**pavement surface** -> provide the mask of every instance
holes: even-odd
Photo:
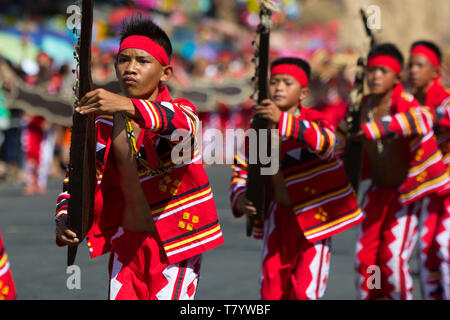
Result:
[[[108,281],[107,265],[109,256],[105,255],[93,260],[89,258],[88,249],[84,242],[79,246],[76,263],[80,268],[81,280],[80,289],[68,289],[67,284],[72,272],[67,273],[66,261],[67,249],[55,246],[55,240],[53,218],[57,196],[61,189],[62,181],[50,180],[48,195],[23,197],[20,185],[0,184],[0,226],[11,266],[19,300],[41,300],[103,300],[107,299]],[[204,254],[196,300],[257,300],[258,296],[261,249],[261,241],[246,237],[244,219],[235,219],[231,213],[228,197],[228,188],[231,175],[230,166],[219,165],[206,168],[214,194],[225,242],[222,246]],[[354,284],[355,274],[353,267],[353,259],[356,237],[356,227],[333,237],[330,271],[324,300],[356,300],[356,292]],[[414,253],[410,263],[415,286],[414,299],[421,299],[418,280],[417,253]]]

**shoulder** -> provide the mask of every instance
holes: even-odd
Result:
[[[175,105],[177,105],[188,109],[196,114],[198,113],[196,108],[194,104],[188,100],[184,98],[177,98],[170,101]]]
[[[336,131],[332,127],[327,119],[327,117],[321,112],[317,110],[301,107],[301,112],[300,119],[309,121],[313,121],[319,125],[321,127],[329,129],[333,131]]]
[[[401,98],[402,99],[409,103],[414,103],[415,98],[412,94],[405,91],[402,91],[400,96]]]
[[[300,118],[304,120],[313,121],[321,121],[326,119],[325,115],[321,112],[317,110],[312,109],[303,107],[301,107],[301,113]]]
[[[440,77],[439,76],[436,80],[436,86],[434,87],[437,87],[439,91],[443,93],[444,94],[450,95],[450,87],[446,87],[442,82],[442,78]]]
[[[405,112],[414,107],[420,106],[420,104],[412,94],[405,91],[401,91],[399,98],[397,101],[396,105],[397,109],[397,112]]]

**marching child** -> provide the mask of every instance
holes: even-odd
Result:
[[[450,299],[450,269],[449,261],[450,250],[449,246],[450,228],[450,196],[446,194],[433,194],[424,198],[424,206],[420,216],[420,223],[419,240],[420,252],[419,256],[422,294],[424,299]],[[423,40],[414,42],[411,46],[408,70],[410,81],[413,87],[413,94],[420,104],[428,107],[434,110],[450,99],[450,91],[443,86],[440,75],[440,70],[442,54],[440,49],[435,43]],[[450,134],[449,130],[442,127],[436,127],[435,134],[446,164],[450,166],[450,144],[449,140]]]
[[[376,46],[369,52],[367,64],[367,83],[371,93],[363,98],[362,111],[364,116],[362,130],[351,139],[364,139],[364,155],[367,160],[362,172],[373,181],[363,200],[364,219],[359,228],[358,239],[356,247],[356,262],[358,298],[363,299],[412,299],[413,283],[408,263],[417,239],[418,216],[422,203],[420,199],[425,196],[441,190],[448,184],[448,175],[435,139],[432,133],[432,117],[424,113],[418,113],[419,102],[411,95],[404,92],[399,78],[403,63],[403,56],[394,44],[385,43]],[[375,281],[373,275],[378,269],[381,281]]]
[[[321,113],[304,107],[302,102],[309,94],[308,84],[310,75],[310,66],[305,60],[292,57],[276,59],[271,65],[271,72],[269,88],[270,99],[255,107],[255,114],[269,121],[272,127],[277,128],[281,140],[280,147],[280,170],[270,180],[269,203],[264,213],[264,222],[255,222],[254,237],[263,237],[263,254],[260,287],[261,299],[317,299],[324,295],[330,262],[330,237],[361,222],[362,214],[358,206],[355,194],[346,176],[341,162],[334,157],[335,137]],[[236,153],[230,189],[230,198],[234,216],[252,215],[256,213],[255,206],[245,197],[249,148],[253,146],[247,143],[245,153]]]
[[[92,259],[111,251],[109,268],[110,278],[109,299],[167,300],[193,299],[197,288],[202,253],[223,244],[222,234],[217,215],[211,188],[197,149],[192,148],[189,161],[176,161],[170,156],[178,142],[188,144],[194,141],[199,123],[195,108],[188,100],[181,98],[173,99],[163,83],[169,80],[172,74],[170,62],[172,47],[167,34],[150,20],[143,18],[134,18],[125,23],[115,65],[118,78],[124,97],[101,89],[89,92],[81,99],[78,111],[84,115],[95,111],[97,135],[97,183],[92,225],[86,238]],[[68,183],[67,178],[64,183],[64,191],[58,198],[56,217],[57,244],[72,245],[79,243],[78,235],[67,228]],[[188,140],[171,140],[171,134],[178,129],[187,133]]]

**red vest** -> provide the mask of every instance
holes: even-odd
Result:
[[[449,177],[440,151],[432,129],[433,125],[433,118],[430,113],[422,112],[418,101],[409,94],[403,91],[401,86],[397,86],[392,95],[391,116],[387,116],[379,121],[368,122],[362,125],[367,140],[375,140],[384,138],[403,137],[410,137],[409,148],[410,146],[410,162],[408,168],[408,174],[407,178],[401,186],[399,190],[401,194],[400,199],[404,205],[411,203],[431,193],[440,193],[449,186]]]
[[[149,204],[162,245],[170,263],[175,263],[214,248],[223,243],[223,239],[211,188],[198,151],[194,150],[190,163],[172,164],[171,157],[172,146],[166,138],[176,129],[186,129],[194,138],[198,122],[195,107],[185,99],[170,99],[167,90],[163,90],[156,102],[136,99],[132,99],[135,106],[142,115],[143,120],[137,123],[144,129],[137,141],[137,145],[152,169],[167,169],[162,173],[155,173],[138,164],[138,173],[142,188]],[[86,237],[91,256],[93,259],[111,250],[110,241],[121,223],[124,205],[121,189],[117,181],[117,170],[114,159],[110,154],[113,123],[113,115],[98,115],[96,119],[97,139],[97,186],[95,192],[95,206],[93,214],[93,223]],[[68,193],[63,193],[58,200],[57,215],[66,212]]]
[[[293,116],[282,112],[279,128],[279,133],[282,138],[280,158],[281,168],[294,212],[298,223],[305,236],[311,243],[337,234],[361,222],[363,215],[358,205],[355,193],[348,180],[341,162],[333,156],[335,141],[334,134],[327,126],[324,120],[324,116],[319,112],[301,107],[300,116]],[[243,155],[237,153],[233,167],[233,175],[230,188],[230,196],[234,216],[242,215],[236,208],[236,198],[246,190],[247,160]],[[256,235],[262,234],[262,223],[256,223]]]
[[[439,76],[432,83],[427,90],[426,94],[426,98],[425,105],[433,108],[437,108],[442,105],[442,106],[448,104],[450,101],[450,89],[444,87]],[[435,128],[437,141],[438,143],[444,158],[444,162],[447,166],[449,173],[450,171],[450,131],[448,127],[445,127],[445,124],[441,123]],[[447,188],[446,192],[450,191],[450,183]]]

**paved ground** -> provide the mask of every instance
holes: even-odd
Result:
[[[69,276],[66,272],[66,249],[56,247],[54,240],[54,226],[52,222],[57,194],[60,192],[61,181],[50,181],[49,194],[42,196],[22,197],[19,186],[0,185],[0,225],[20,299],[107,299],[107,255],[93,260],[89,259],[87,248],[84,244],[79,247],[76,263],[81,269],[81,289],[69,290],[65,284]],[[196,299],[233,300],[257,299],[260,257],[260,241],[245,237],[245,228],[243,219],[234,219],[231,214],[228,199],[228,187],[231,171],[228,166],[215,166],[207,169],[213,189],[225,240],[224,244],[216,249],[204,254],[201,277]],[[353,255],[356,233],[354,228],[334,237],[331,261],[331,269],[326,292],[323,299],[344,300],[353,300],[356,296],[354,285]],[[419,299],[417,263],[414,254],[411,264],[415,285],[414,299]]]

